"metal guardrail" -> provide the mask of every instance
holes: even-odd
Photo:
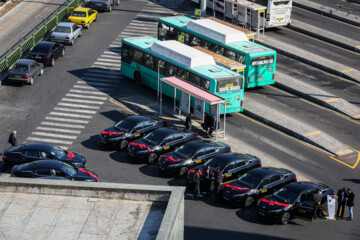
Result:
[[[39,42],[43,39],[45,35],[55,28],[60,22],[68,13],[69,9],[80,5],[86,0],[74,0],[61,10],[52,18],[48,21],[38,30],[34,33],[27,39],[17,48],[7,56],[6,55],[4,60],[0,62],[0,76],[3,74],[14,64],[28,51],[31,49]]]

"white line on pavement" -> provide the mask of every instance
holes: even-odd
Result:
[[[105,102],[101,101],[92,101],[88,100],[76,99],[62,98],[61,101],[75,102],[80,103],[95,104],[102,104]]]
[[[107,97],[91,96],[86,95],[72,94],[69,93],[65,95],[68,97],[84,98],[91,99],[105,100],[104,101],[108,98]],[[90,113],[90,112],[94,114],[96,113],[96,111],[80,110],[66,110],[69,111],[77,111],[85,113]]]
[[[76,136],[72,136],[59,134],[55,134],[43,132],[32,132],[31,136],[32,135],[36,135],[48,137],[63,138],[68,139],[72,139],[74,140],[78,137]]]
[[[97,61],[104,62],[110,62],[121,63],[121,60],[117,59],[112,59],[98,58]]]
[[[87,94],[102,95],[107,95],[107,94],[102,92],[96,91],[89,91],[74,89],[70,89],[70,92],[77,93]]]
[[[94,61],[94,64],[108,66],[115,66],[119,67],[122,65],[120,64],[108,63],[104,63],[96,61],[95,63]]]
[[[91,80],[89,81],[77,81],[77,84],[87,84],[91,86],[107,86],[116,87],[117,85],[118,84],[113,82],[111,83],[102,83],[95,80],[96,81],[91,81]]]
[[[104,54],[100,55],[100,57],[105,58],[122,59],[121,58],[121,56],[115,55],[107,55]]]
[[[61,102],[57,104],[60,106],[64,106],[78,108],[93,109],[100,109],[100,107],[99,106],[95,106],[83,105],[79,104],[63,103]]]
[[[43,127],[36,127],[36,129],[46,131],[62,132],[68,133],[79,134],[81,133],[81,131],[68,129],[66,129],[53,128]]]
[[[93,117],[94,116],[82,115],[69,113],[59,112],[51,112],[48,114],[57,116],[70,117],[79,118],[92,119]]]
[[[53,139],[38,138],[34,137],[28,137],[27,140],[41,142],[46,142],[53,143],[66,144],[70,145],[74,142],[71,141],[68,141]]]
[[[80,128],[82,129],[86,127],[82,125],[65,124],[62,123],[48,122],[43,121],[42,123],[41,121],[41,125],[54,126],[64,127],[71,128]]]
[[[89,122],[90,121],[82,120],[70,119],[64,118],[48,117],[46,117],[45,120],[50,120],[59,121],[68,122],[81,123],[88,124]]]

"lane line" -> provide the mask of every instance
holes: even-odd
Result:
[[[339,98],[331,98],[324,101],[328,103],[338,101],[342,99]]]
[[[52,115],[66,117],[80,118],[91,119],[93,118],[93,116],[83,115],[69,113],[57,112],[51,112],[48,114]]]
[[[72,94],[69,93],[65,95],[68,97],[82,98],[93,99],[101,100],[105,101],[107,98],[107,97],[91,96],[86,95]],[[97,113],[94,111],[81,110],[80,112],[86,113],[87,112],[94,112],[93,114]]]
[[[96,104],[100,104],[100,105],[104,103],[103,101],[92,101],[88,100],[76,99],[62,98],[61,101],[75,102],[80,103]]]
[[[62,138],[67,139],[72,139],[74,140],[78,137],[76,136],[72,136],[59,134],[55,134],[43,132],[32,132],[31,135],[36,135],[48,137]]]
[[[80,125],[66,124],[51,122],[47,122],[43,121],[42,123],[41,121],[41,125],[56,126],[62,127],[73,128],[78,128],[83,129],[86,127],[82,125]]]
[[[67,122],[80,123],[87,124],[90,122],[85,120],[69,119],[65,118],[49,117],[48,116],[44,118],[46,119],[44,120],[51,120],[58,121]]]
[[[353,71],[356,69],[350,68],[348,69],[343,70],[340,72],[344,73]]]
[[[41,142],[46,142],[53,143],[66,144],[70,145],[74,142],[72,141],[68,141],[53,139],[44,138],[28,137],[27,140]]]
[[[110,98],[109,101],[118,106],[122,108],[127,111],[128,111],[132,114],[134,115],[138,115],[137,113],[128,108],[124,105],[115,100],[116,99]]]
[[[354,151],[350,149],[344,149],[346,150],[342,150],[335,153],[339,156],[340,156],[352,153]]]
[[[316,131],[312,132],[305,133],[302,135],[309,137],[307,136],[311,136],[316,135],[322,133],[319,131]]]
[[[80,131],[75,130],[63,129],[56,128],[40,127],[36,127],[36,129],[40,130],[47,131],[62,132],[67,133],[79,134],[82,132]]]

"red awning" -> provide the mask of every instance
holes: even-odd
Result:
[[[211,105],[226,102],[226,99],[225,99],[214,94],[208,91],[203,89],[200,87],[180,78],[176,77],[167,77],[165,78],[161,78],[160,80],[165,83],[178,89],[189,94],[190,95],[203,101],[206,102]]]

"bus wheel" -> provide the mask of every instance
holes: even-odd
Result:
[[[140,73],[138,72],[136,72],[134,77],[136,85],[141,86],[142,84],[142,77]]]

